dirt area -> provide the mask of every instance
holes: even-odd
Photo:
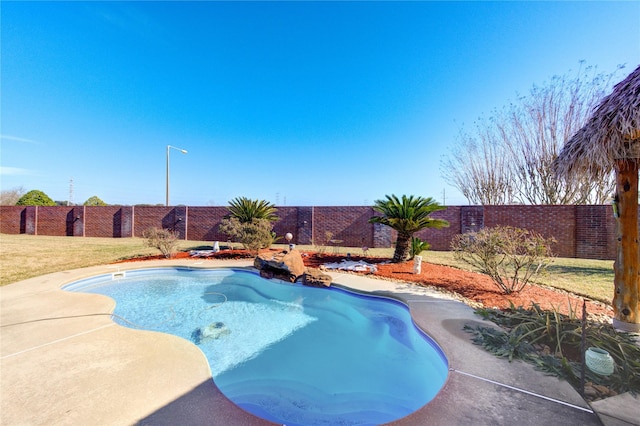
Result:
[[[481,274],[462,270],[456,268],[422,262],[420,274],[413,274],[413,261],[398,264],[388,263],[389,259],[381,258],[352,256],[350,260],[362,260],[368,263],[377,265],[377,271],[373,275],[378,278],[415,283],[419,285],[434,287],[456,295],[468,304],[475,308],[483,306],[490,308],[508,308],[512,302],[515,306],[529,307],[533,303],[539,304],[542,309],[555,309],[562,313],[568,314],[570,307],[581,316],[583,298],[563,291],[536,285],[529,285],[522,291],[516,294],[506,295],[501,293],[489,277]],[[321,254],[310,252],[303,252],[303,261],[307,267],[319,267],[324,264],[337,262],[341,262],[346,257],[342,255]],[[612,308],[600,302],[587,300],[587,313],[592,315],[611,318],[614,314]],[[227,259],[250,258],[254,257],[243,250],[230,250],[217,253],[207,258],[216,259]],[[186,258],[190,256],[188,252],[179,252],[173,258]],[[151,256],[144,258],[129,259],[136,260],[159,259],[163,256]]]

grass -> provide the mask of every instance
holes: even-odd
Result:
[[[18,281],[49,273],[109,263],[132,257],[160,254],[159,250],[145,246],[146,239],[138,238],[93,238],[37,236],[22,234],[18,235],[0,234],[0,285],[6,285]],[[184,250],[201,247],[204,243],[211,247],[212,242],[180,241],[179,250]]]
[[[18,235],[0,234],[0,285],[6,285],[18,281],[49,273],[109,263],[132,257],[159,254],[159,250],[145,246],[145,240],[141,238],[92,238],[37,236],[22,234]],[[613,261],[556,258],[545,275],[538,277],[537,282],[608,303],[610,303],[613,292]],[[422,253],[423,261],[469,270],[469,266],[454,259],[452,252],[427,251]],[[180,241],[179,250],[201,249],[212,245],[212,241]],[[331,253],[362,255],[362,248],[325,247],[324,252]],[[367,256],[392,258],[392,248],[372,248],[367,251]],[[298,245],[297,249],[318,251],[321,247]],[[273,247],[285,247],[285,245],[276,245]]]

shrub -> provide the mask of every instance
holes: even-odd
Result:
[[[143,233],[143,237],[147,239],[146,243],[147,246],[156,248],[167,258],[171,258],[176,251],[178,243],[178,235],[176,232],[166,229],[159,229],[154,227],[146,230]]]
[[[417,237],[412,237],[410,257],[410,259],[412,259],[416,256],[420,255],[422,252],[427,250],[430,248],[430,244],[428,242],[424,241]]]
[[[506,294],[521,291],[533,277],[542,271],[550,263],[552,254],[550,246],[555,240],[551,238],[546,238],[534,232],[518,228],[497,226],[493,228],[484,228],[479,231],[456,236],[453,240],[451,245],[455,258],[472,266],[490,277],[499,288]]]
[[[98,197],[96,196],[92,196],[85,201],[83,205],[86,206],[107,206],[108,204],[106,203]]]
[[[271,221],[268,219],[254,219],[249,222],[243,222],[234,216],[223,219],[219,228],[221,232],[225,234],[235,241],[242,243],[244,248],[257,254],[260,249],[266,248],[270,247],[277,238],[272,229]]]
[[[325,242],[318,252],[318,253],[323,254],[327,251],[329,247],[332,243],[334,235],[334,233],[330,231],[325,231]]]

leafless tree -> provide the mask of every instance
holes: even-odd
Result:
[[[504,146],[495,139],[496,132],[491,123],[482,120],[476,123],[476,134],[472,135],[461,130],[458,139],[458,143],[451,152],[449,157],[442,163],[441,168],[444,177],[460,190],[471,204],[491,205],[502,204],[509,204],[513,202],[513,192],[511,170],[507,163],[507,154],[504,150]]]
[[[23,187],[19,187],[6,190],[2,190],[0,193],[0,205],[15,205],[18,201],[26,192]]]
[[[599,73],[595,67],[584,67],[582,63],[575,75],[556,76],[541,86],[534,85],[527,96],[521,96],[514,102],[500,110],[495,110],[491,119],[478,121],[473,134],[461,134],[448,157],[443,163],[443,175],[473,203],[486,204],[506,204],[514,202],[528,204],[604,204],[613,192],[614,181],[613,174],[605,169],[596,180],[586,175],[565,179],[554,174],[552,165],[563,145],[574,133],[584,125],[593,110],[605,95],[616,72],[608,74]]]

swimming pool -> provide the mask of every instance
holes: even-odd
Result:
[[[252,271],[228,269],[158,268],[129,271],[99,276],[66,285],[64,290],[107,295],[117,301],[113,320],[125,326],[170,333],[189,340],[198,345],[208,359],[214,381],[223,394],[240,407],[258,416],[277,423],[289,425],[364,425],[390,422],[412,413],[430,401],[443,386],[448,374],[448,363],[441,349],[414,325],[406,305],[391,299],[361,295],[337,288],[321,289],[264,279]]]

